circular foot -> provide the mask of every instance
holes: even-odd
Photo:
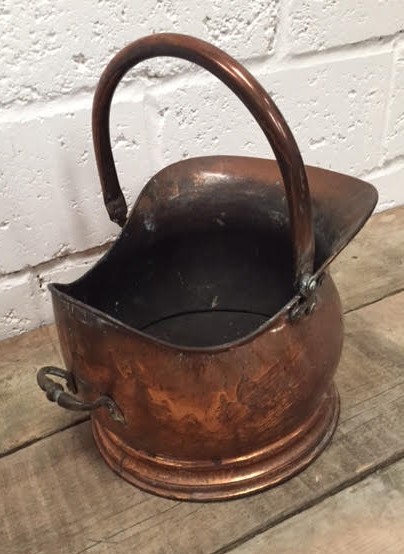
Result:
[[[144,490],[162,496],[174,499],[202,501],[211,501],[235,498],[253,493],[278,484],[298,473],[310,464],[324,449],[332,436],[337,424],[339,413],[339,395],[333,384],[314,414],[292,433],[278,441],[250,454],[218,462],[182,460],[157,456],[153,457],[128,446],[114,434],[100,425],[96,419],[92,420],[94,438],[100,453],[111,468],[127,481]]]

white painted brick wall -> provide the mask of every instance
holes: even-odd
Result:
[[[353,44],[372,39],[379,40],[383,37],[388,37],[402,31],[404,27],[404,8],[402,0],[293,0],[291,4],[290,17],[290,39],[293,53],[298,53],[328,49],[333,47]]]
[[[0,264],[0,338],[14,335],[52,320],[50,297],[45,286],[52,280],[70,282],[89,268],[116,236],[117,227],[109,221],[103,205],[91,142],[91,107],[93,93],[102,69],[114,53],[131,41],[152,32],[171,31],[193,34],[214,43],[245,63],[274,98],[293,129],[306,163],[327,167],[367,179],[378,187],[380,193],[379,210],[404,203],[404,33],[404,3],[400,0],[257,0],[253,2],[216,0],[173,2],[169,0],[35,0],[4,0],[0,5]],[[112,135],[119,176],[130,204],[150,177],[167,164],[192,155],[227,153],[266,156],[269,150],[259,129],[240,102],[226,88],[204,72],[175,60],[154,60],[129,73],[118,90],[112,112]]]

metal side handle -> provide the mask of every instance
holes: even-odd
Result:
[[[124,424],[124,418],[122,412],[112,398],[104,395],[91,402],[84,401],[65,391],[63,385],[47,377],[51,375],[64,379],[66,381],[67,387],[72,393],[76,393],[77,391],[73,376],[71,372],[52,366],[45,366],[40,369],[37,374],[37,382],[40,388],[46,393],[46,397],[52,402],[56,403],[63,408],[74,411],[91,411],[103,407],[108,409],[113,419]]]

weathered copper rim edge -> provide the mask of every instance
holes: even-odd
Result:
[[[209,347],[194,347],[171,343],[155,337],[128,325],[100,310],[84,303],[59,288],[60,284],[56,283],[49,283],[48,288],[53,295],[60,297],[63,301],[86,311],[118,328],[124,329],[139,336],[152,343],[157,343],[174,350],[186,352],[220,352],[246,343],[276,324],[278,320],[284,316],[301,296],[298,291],[280,310],[249,334],[233,341]],[[313,274],[313,278],[316,279],[325,272],[330,264],[341,252],[361,229],[372,213],[377,202],[378,194],[374,186],[358,178],[349,177],[353,180],[367,186],[372,193],[373,199],[357,223],[351,234],[346,237],[344,242],[339,245],[332,254]],[[236,158],[255,159],[275,164],[274,160],[241,156],[229,156],[207,156],[195,157],[173,163],[156,174],[150,181],[169,168],[195,159],[212,158]],[[78,283],[88,275],[99,264],[107,258],[125,230],[125,225],[116,240],[98,261],[82,276],[68,285],[61,285],[66,286]],[[330,170],[304,165],[308,169],[319,169],[337,177],[346,175]],[[134,211],[148,187],[148,182],[140,193],[132,209]]]
[[[228,350],[232,348],[240,346],[251,340],[276,324],[282,317],[286,318],[289,310],[300,297],[299,292],[276,313],[260,326],[252,332],[236,340],[214,346],[198,347],[189,346],[171,343],[155,337],[133,327],[121,321],[98,309],[88,305],[81,301],[76,299],[59,289],[57,283],[49,283],[48,288],[52,294],[61,298],[65,302],[86,312],[90,312],[98,319],[102,319],[111,324],[116,328],[125,330],[131,333],[135,333],[151,343],[156,343],[168,348],[183,352],[208,353],[214,353]]]
[[[270,456],[265,460],[246,464],[241,462],[225,474],[226,480],[219,483],[217,477],[222,467],[213,462],[206,473],[200,469],[189,480],[189,484],[177,483],[175,479],[181,471],[180,466],[171,470],[164,468],[164,479],[155,479],[151,476],[146,476],[143,471],[129,470],[127,465],[136,465],[136,459],[132,458],[110,443],[104,431],[96,420],[92,419],[92,427],[95,443],[103,459],[112,470],[128,482],[143,490],[166,498],[199,502],[207,502],[220,501],[239,498],[278,485],[304,470],[311,462],[321,454],[331,440],[337,426],[340,410],[340,401],[337,388],[333,382],[330,393],[326,395],[321,407],[325,409],[325,417],[317,418],[317,426],[312,427],[300,435],[301,443],[290,449],[288,444],[278,456]],[[209,473],[215,475],[209,484]],[[188,468],[184,467],[183,471],[190,474]],[[174,478],[171,483],[170,477]]]
[[[98,320],[102,320],[111,325],[118,330],[125,330],[130,333],[139,336],[143,339],[153,344],[158,344],[164,347],[178,352],[201,353],[207,353],[211,354],[225,351],[242,346],[268,330],[278,325],[285,325],[289,319],[288,311],[300,297],[298,293],[276,313],[265,322],[250,333],[240,338],[233,341],[213,346],[199,347],[187,346],[179,344],[174,344],[152,336],[144,332],[134,328],[107,314],[98,309],[88,305],[81,301],[76,299],[59,289],[57,284],[53,283],[47,285],[52,294],[66,304],[69,304],[74,309],[78,309],[85,313],[89,313]],[[324,269],[323,274],[333,282],[332,278],[329,274],[328,269]]]

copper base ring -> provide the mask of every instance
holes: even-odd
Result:
[[[152,457],[127,445],[113,433],[100,425],[95,417],[92,421],[93,433],[98,449],[108,465],[119,475],[132,484],[146,491],[172,499],[198,501],[214,501],[241,497],[277,485],[303,470],[321,453],[330,440],[335,430],[339,415],[339,395],[333,383],[329,392],[323,396],[323,401],[313,415],[295,432],[279,441],[251,454],[230,460],[222,460],[220,464],[210,461],[187,461],[157,456]]]

